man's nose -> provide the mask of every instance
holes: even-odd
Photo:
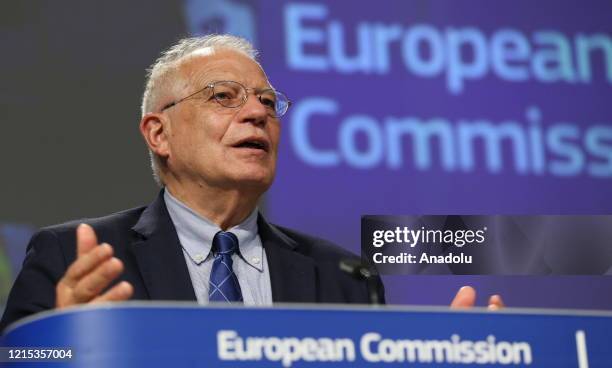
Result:
[[[266,108],[260,101],[258,97],[255,94],[251,93],[248,96],[246,101],[241,110],[242,118],[241,120],[244,122],[249,122],[254,124],[261,125],[265,124],[268,118],[268,112]]]

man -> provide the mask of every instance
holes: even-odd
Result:
[[[240,303],[248,305],[270,305],[275,302],[369,303],[371,294],[367,284],[341,271],[338,267],[340,260],[354,256],[329,242],[270,224],[257,211],[257,202],[274,179],[282,116],[291,104],[283,94],[273,89],[260,65],[255,60],[256,52],[247,41],[233,36],[215,35],[183,40],[163,54],[151,68],[143,98],[140,130],[150,151],[155,176],[164,189],[152,204],[101,218],[68,223],[43,229],[32,237],[23,267],[12,289],[0,327],[39,311],[81,304],[133,299],[168,300],[192,300],[203,304],[213,301]],[[462,288],[452,306],[469,306],[474,304],[475,295],[472,288]],[[502,305],[498,296],[489,301],[494,308]],[[377,288],[383,302],[382,285]]]

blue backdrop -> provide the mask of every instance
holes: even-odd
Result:
[[[612,109],[610,105],[612,76],[612,5],[607,1],[532,1],[400,1],[352,2],[314,1],[186,1],[185,13],[192,35],[224,30],[250,38],[262,52],[262,62],[274,86],[292,98],[294,104],[284,119],[277,179],[267,197],[268,216],[274,221],[328,238],[359,252],[361,214],[607,214],[612,207]],[[426,304],[448,303],[456,287],[468,282],[476,285],[483,293],[502,292],[513,305],[609,308],[612,304],[611,282],[605,277],[396,277],[385,278],[390,302]]]

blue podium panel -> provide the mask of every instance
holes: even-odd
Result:
[[[202,307],[189,304],[161,303],[125,303],[91,307],[81,307],[58,312],[43,313],[17,323],[9,328],[2,341],[2,346],[18,348],[43,348],[70,349],[73,358],[59,362],[36,362],[2,363],[12,367],[313,367],[346,366],[356,367],[393,366],[430,367],[436,366],[487,367],[503,366],[564,367],[612,367],[612,313],[559,311],[509,310],[491,313],[481,309],[454,311],[443,308],[341,307],[284,306],[271,308],[223,307],[216,306]]]

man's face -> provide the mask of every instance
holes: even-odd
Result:
[[[280,132],[279,119],[271,116],[250,89],[246,104],[236,108],[222,107],[212,96],[212,88],[208,89],[166,110],[169,118],[169,127],[167,131],[168,149],[167,165],[171,173],[181,182],[187,181],[200,187],[233,188],[255,190],[263,193],[271,184],[274,177]],[[232,51],[219,51],[211,55],[196,56],[181,64],[180,71],[186,84],[182,89],[186,95],[173,97],[180,99],[216,81],[236,81],[249,88],[259,90],[270,88],[266,75],[257,63],[242,54]]]

